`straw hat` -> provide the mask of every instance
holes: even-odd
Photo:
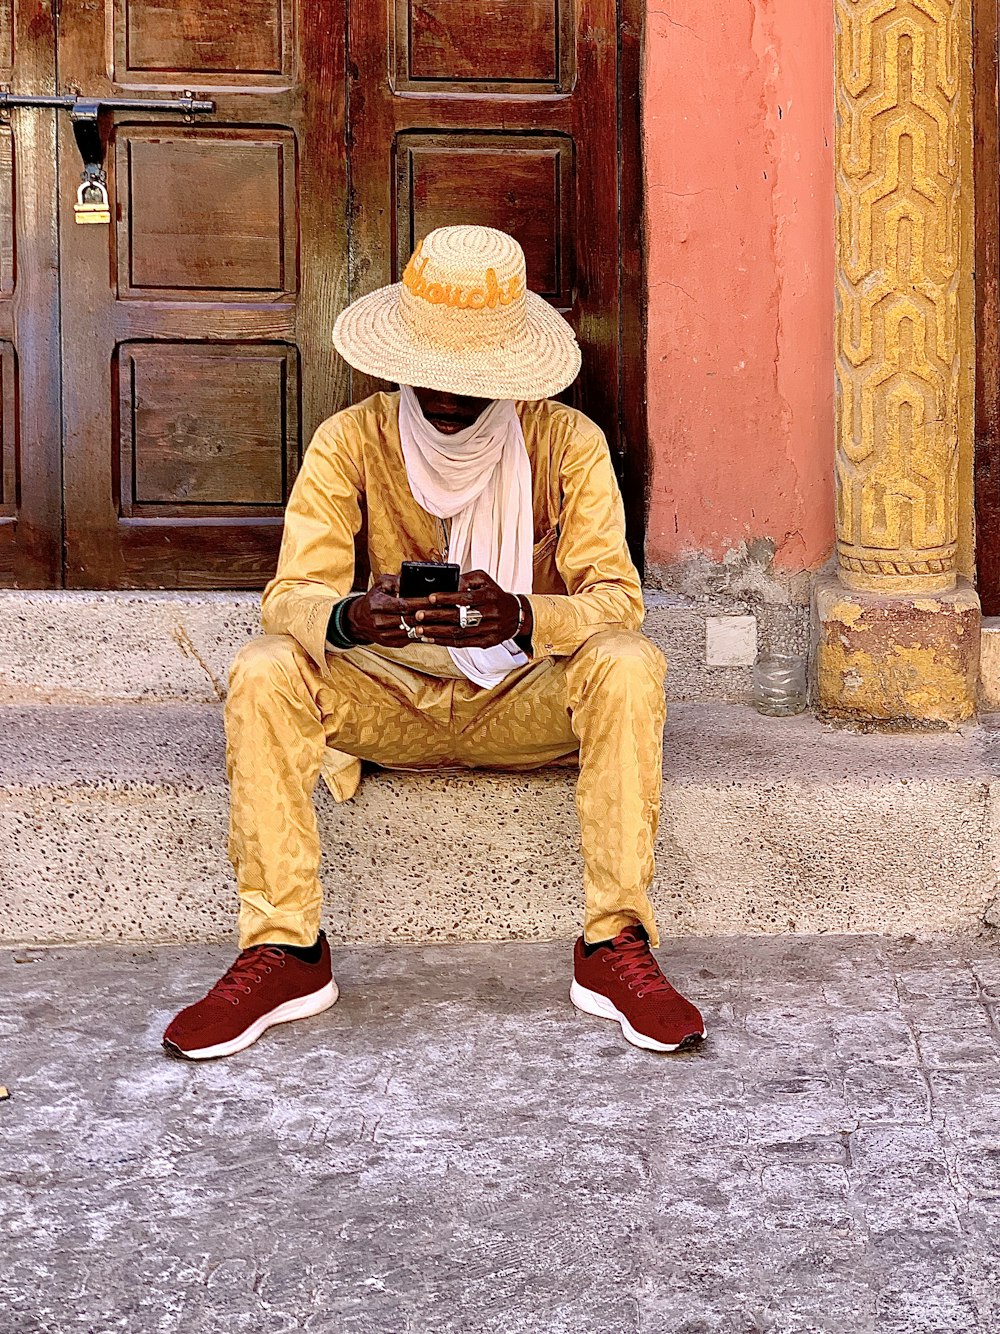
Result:
[[[581,366],[580,351],[571,327],[545,300],[527,289],[524,251],[507,233],[482,226],[464,225],[434,229],[417,247],[404,272],[402,282],[378,290],[353,302],[337,318],[332,339],[338,351],[355,369],[393,382],[492,399],[540,400],[558,393],[574,380]]]

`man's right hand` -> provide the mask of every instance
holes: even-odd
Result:
[[[416,628],[414,617],[417,610],[432,610],[432,604],[425,599],[402,599],[398,597],[399,577],[395,575],[381,575],[364,596],[355,599],[348,608],[346,618],[351,637],[359,644],[376,644],[387,647],[400,647],[423,639],[422,628],[416,640],[410,637],[401,623],[403,617]]]

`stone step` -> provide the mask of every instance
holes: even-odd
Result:
[[[0,702],[98,703],[117,700],[211,702],[224,698],[228,667],[237,649],[259,630],[259,595],[251,593],[193,593],[0,590]],[[722,616],[717,605],[648,590],[646,631],[668,657],[668,695],[673,700],[748,700],[756,630],[756,618]],[[806,612],[799,608],[789,623],[793,651],[806,652]],[[711,620],[712,646],[707,643],[707,621]],[[743,651],[733,652],[734,640]]]
[[[928,932],[976,928],[995,893],[1000,850],[997,791],[1000,733],[977,727],[951,735],[859,735],[826,727],[811,717],[764,719],[744,705],[695,703],[672,707],[665,745],[665,796],[654,898],[663,933]],[[220,705],[175,702],[166,704],[2,705],[0,715],[0,936],[11,941],[167,941],[231,939],[235,891],[225,854],[227,809]],[[574,935],[580,919],[581,896],[572,771],[550,770],[525,775],[368,773],[354,802],[336,808],[322,784],[317,787],[330,935],[349,941],[537,939]]]

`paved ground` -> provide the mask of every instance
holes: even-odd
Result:
[[[626,1047],[613,1026],[575,1014],[566,1003],[566,945],[420,946],[336,951],[343,999],[329,1014],[271,1035],[243,1056],[197,1068],[161,1054],[158,1035],[173,1008],[199,992],[231,956],[219,947],[0,951],[0,1080],[12,1094],[0,1107],[0,1317],[4,1331],[234,1334],[307,1329],[322,1334],[501,1331],[505,1334],[695,1334],[811,1331],[931,1334],[1000,1330],[1000,945],[971,937],[927,944],[864,938],[686,940],[664,952],[674,977],[704,1002],[711,1036],[700,1054],[655,1058]]]

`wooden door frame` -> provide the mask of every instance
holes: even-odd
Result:
[[[998,12],[1000,0],[973,0],[973,90],[975,229],[975,291],[976,353],[974,491],[977,577],[985,615],[1000,615],[1000,543],[989,543],[987,532],[1000,533],[1000,160],[1000,132],[997,97],[998,59]]]
[[[619,414],[622,440],[627,442],[621,460],[621,478],[630,548],[640,573],[644,571],[645,546],[650,490],[650,457],[647,406],[647,372],[646,365],[648,300],[645,191],[642,146],[644,87],[645,4],[640,0],[619,0],[618,51],[618,87],[617,91],[620,200],[620,357]]]

